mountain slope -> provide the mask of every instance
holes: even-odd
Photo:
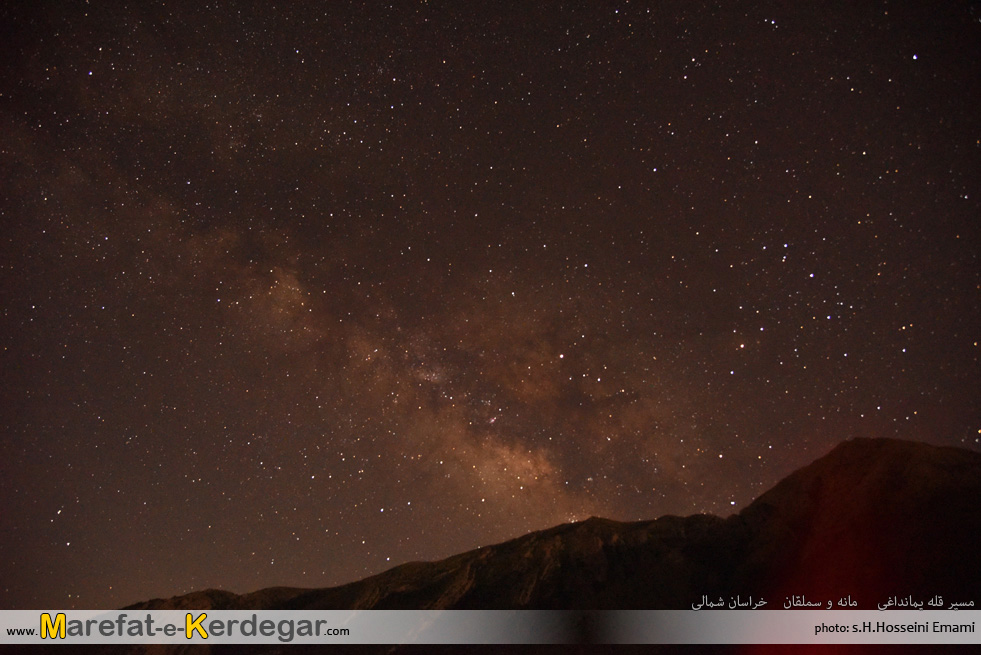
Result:
[[[361,581],[326,589],[271,588],[243,595],[213,590],[137,604],[127,609],[551,609],[684,609],[703,595],[762,595],[775,610],[789,593],[825,599],[849,595],[867,609],[891,595],[929,597],[939,593],[950,599],[972,600],[981,586],[981,453],[905,441],[857,439],[841,444],[827,455],[787,477],[738,514],[725,519],[705,515],[670,517],[628,524],[598,518],[560,526],[432,563],[409,563]]]
[[[891,595],[928,597],[945,592],[970,598],[981,590],[981,455],[965,450],[935,447],[926,444],[882,439],[845,441],[826,456],[788,476],[739,514],[739,520],[748,534],[747,555],[731,582],[735,589],[755,587],[758,593],[781,594],[811,594],[827,598],[847,593],[867,607]]]

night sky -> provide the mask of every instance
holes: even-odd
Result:
[[[431,560],[593,515],[623,520],[738,511],[781,478],[850,437],[897,437],[979,450],[979,217],[981,213],[981,7],[975,2],[490,2],[306,3],[232,2],[107,3],[5,3],[0,12],[0,375],[0,608],[99,608],[214,587],[242,593],[273,585],[321,587],[352,581],[408,561]]]

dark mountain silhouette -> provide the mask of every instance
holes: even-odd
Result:
[[[360,581],[327,589],[271,588],[243,595],[211,590],[137,604],[126,609],[686,609],[703,596],[752,596],[768,600],[767,609],[779,609],[789,594],[822,600],[851,596],[861,609],[873,609],[890,596],[930,598],[938,594],[952,601],[981,600],[981,456],[981,453],[888,439],[855,439],[841,444],[825,456],[785,478],[741,512],[725,519],[708,515],[666,516],[650,521],[624,523],[598,518],[559,526],[434,562],[405,564]]]

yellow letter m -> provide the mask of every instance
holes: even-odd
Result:
[[[66,636],[66,615],[62,613],[57,614],[53,623],[49,613],[45,613],[41,615],[41,639],[49,638],[49,634],[51,639],[58,638],[64,639]]]

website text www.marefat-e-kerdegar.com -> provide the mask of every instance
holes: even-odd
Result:
[[[348,628],[329,628],[326,620],[284,619],[276,621],[268,619],[259,620],[256,614],[246,619],[217,619],[207,620],[207,614],[203,613],[196,617],[187,613],[184,627],[168,623],[158,626],[149,613],[144,619],[130,618],[125,614],[121,614],[113,620],[107,619],[67,620],[65,614],[58,614],[53,618],[48,614],[41,614],[41,638],[61,638],[99,635],[105,637],[123,636],[134,637],[152,637],[156,635],[171,637],[183,632],[188,639],[197,636],[203,639],[213,636],[277,637],[281,641],[288,642],[297,637],[346,636],[350,634]]]

